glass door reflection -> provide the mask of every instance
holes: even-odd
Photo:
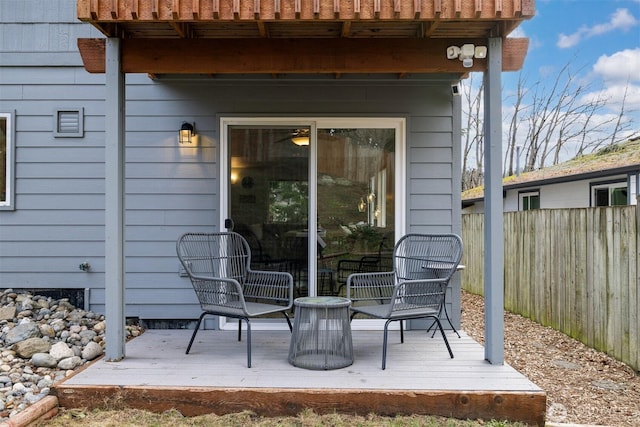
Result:
[[[244,236],[249,243],[252,253],[252,269],[286,271],[294,275],[295,297],[307,295],[308,248],[309,164],[309,128],[275,126],[269,127],[231,126],[228,135],[230,159],[229,194],[229,214],[233,222],[233,230]]]
[[[396,145],[394,128],[322,128],[317,130],[317,191],[318,245],[317,290],[319,295],[346,295],[346,278],[354,272],[388,271],[392,269],[391,258],[394,242],[395,206],[395,151]]]

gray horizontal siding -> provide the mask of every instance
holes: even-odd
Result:
[[[77,38],[84,38],[100,37],[100,33],[92,26],[83,24],[76,19],[76,0],[1,0],[0,5],[0,63],[5,67],[41,67],[46,64],[64,67],[75,66],[81,66],[82,62],[77,49]],[[4,72],[0,76],[0,81],[10,84],[15,82],[6,79],[8,73]],[[14,95],[21,92],[22,86],[13,89]],[[3,93],[2,98],[7,98],[8,94]],[[51,75],[51,81],[55,80],[55,75]]]
[[[29,272],[29,274],[5,272],[2,273],[2,289],[10,288],[19,289],[33,289],[37,288],[50,289],[72,289],[79,288],[98,289],[97,284],[104,283],[104,276],[100,274],[87,273],[80,271],[77,264],[74,271],[73,267],[66,271],[59,273],[45,272]],[[99,311],[99,313],[104,313],[104,311]]]
[[[22,23],[37,22],[44,23],[75,22],[76,4],[76,0],[3,0],[0,3],[0,22],[17,22]]]
[[[51,194],[59,192],[68,193],[72,192],[75,194],[104,194],[104,179],[85,179],[79,180],[76,178],[55,178],[47,177],[44,179],[33,177],[27,174],[26,177],[20,180],[20,186],[17,190],[21,195],[34,194]]]
[[[362,105],[367,104],[376,115],[396,116],[405,110],[408,120],[408,220],[411,231],[441,231],[451,229],[453,176],[451,138],[451,119],[431,101],[433,92],[450,90],[446,85],[438,87],[411,82],[383,89],[396,97],[389,99],[372,94],[381,86],[369,87],[357,83],[352,87],[344,83],[330,84],[297,82],[260,84],[253,82],[234,88],[207,81],[158,84],[145,77],[135,76],[127,87],[127,219],[127,315],[151,318],[189,318],[197,316],[199,310],[188,281],[178,275],[179,267],[175,253],[175,239],[185,231],[209,231],[215,229],[218,218],[218,116],[232,114],[250,115],[263,113],[253,100],[270,99],[268,111],[292,112],[301,91],[305,92],[305,103],[299,105],[296,115],[334,115],[338,104],[350,115],[363,115]],[[70,84],[59,78],[52,91],[58,95],[67,92],[77,101],[70,103],[84,108],[86,136],[79,141],[54,139],[50,133],[52,107],[42,105],[55,96],[36,95],[45,88],[26,90],[20,102],[24,115],[18,113],[18,134],[24,137],[25,145],[17,157],[22,173],[18,173],[19,207],[11,223],[20,230],[2,237],[8,242],[20,242],[23,252],[49,238],[82,248],[77,251],[62,250],[39,266],[52,273],[52,280],[65,273],[80,277],[75,283],[92,288],[91,308],[98,311],[103,304],[103,235],[104,181],[103,146],[102,87],[91,80],[82,88],[65,89]],[[182,120],[195,121],[201,139],[196,156],[183,158],[176,143],[177,129]],[[15,273],[29,269],[31,257],[6,257],[3,246],[4,268]],[[86,257],[91,264],[92,272],[79,275],[75,270]],[[3,279],[17,280],[21,275],[4,274]],[[31,102],[39,104],[32,112],[27,109]],[[429,111],[438,112],[439,116],[426,116]],[[317,102],[308,96],[319,96]],[[67,73],[71,81],[75,73]],[[156,296],[149,299],[149,290]]]

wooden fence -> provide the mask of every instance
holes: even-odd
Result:
[[[634,205],[623,207],[539,210],[504,213],[504,269],[505,309],[561,331],[593,348],[607,353],[640,371],[640,327],[639,256],[638,219],[640,212]],[[462,288],[470,292],[482,295],[484,291],[484,214],[465,214],[462,219],[464,248],[463,263],[466,267],[462,274]]]

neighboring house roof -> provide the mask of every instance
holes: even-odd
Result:
[[[595,178],[633,172],[640,172],[640,138],[635,138],[623,143],[606,147],[594,153],[583,155],[562,163],[533,171],[503,178],[503,189],[505,190],[572,181]],[[481,201],[484,197],[484,186],[480,186],[462,192],[462,202],[468,202]]]

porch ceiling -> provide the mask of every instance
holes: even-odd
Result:
[[[485,71],[486,59],[475,60],[472,68],[463,68],[461,61],[445,59],[447,45],[470,43],[485,45],[488,37],[503,37],[503,71],[520,70],[526,54],[528,39],[506,38],[520,23],[534,16],[534,0],[77,0],[77,15],[79,20],[90,23],[106,36],[123,39],[123,71],[154,73],[393,73],[427,73],[442,72],[466,74],[470,71]],[[104,72],[104,43],[94,39],[80,39],[79,46],[86,68],[91,72]]]

